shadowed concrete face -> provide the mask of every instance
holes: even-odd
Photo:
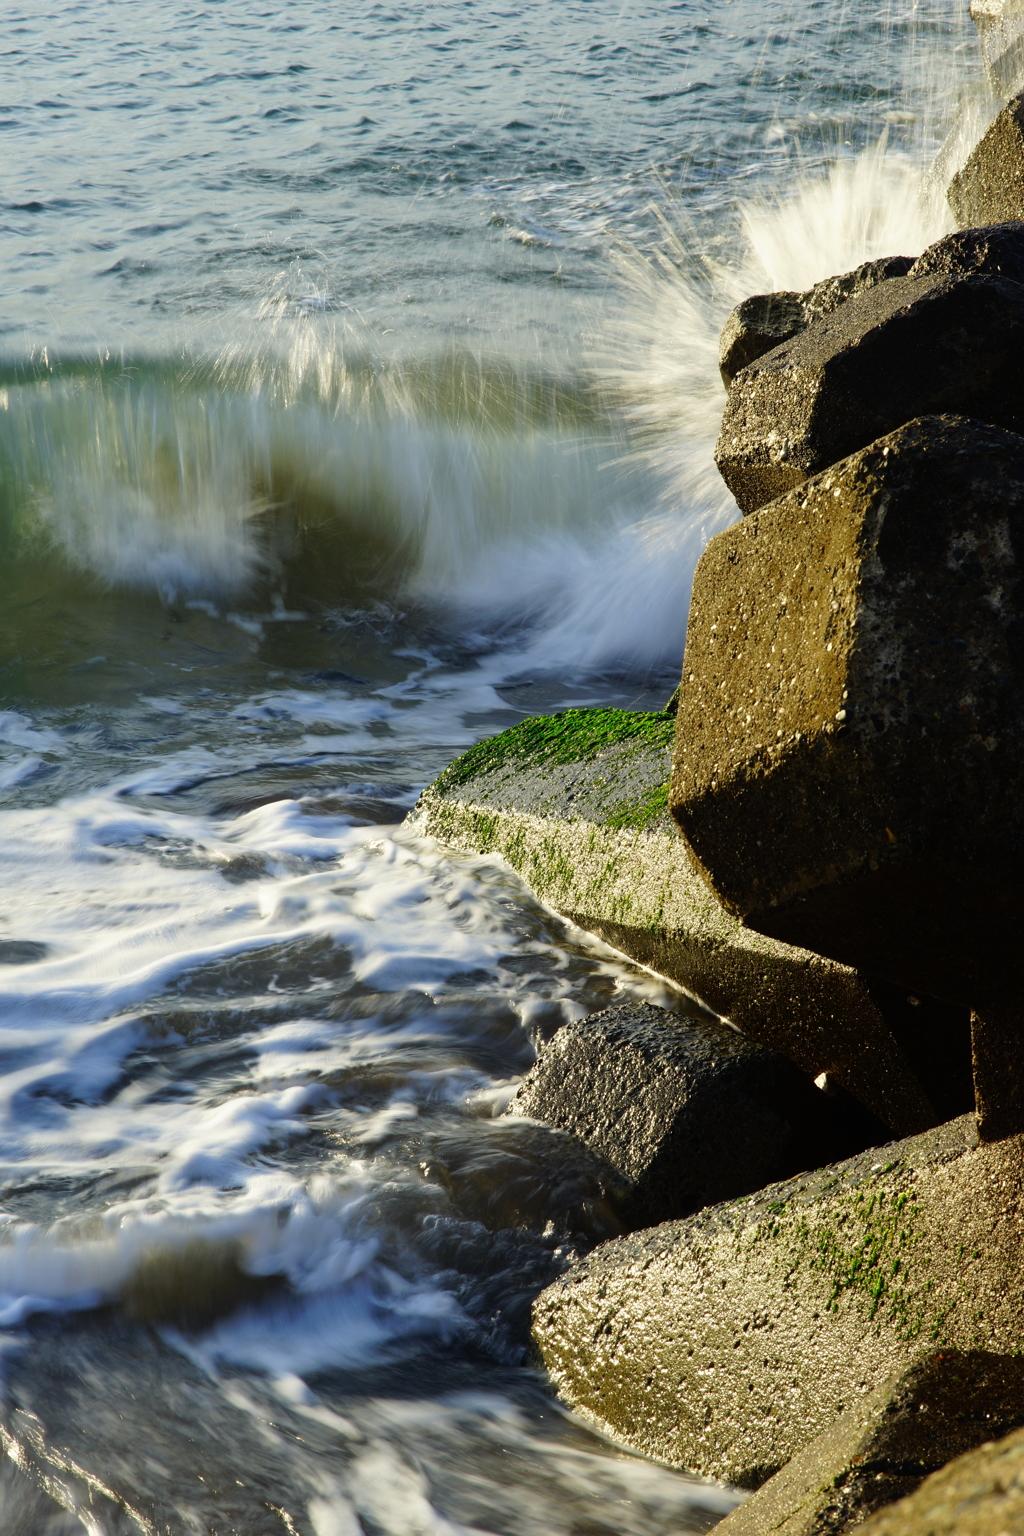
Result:
[[[698,567],[689,622],[670,803],[703,876],[725,906],[760,932],[818,951],[925,993],[983,1008],[1016,992],[1024,877],[1024,438],[963,419],[930,417],[907,425],[712,540]]]
[[[1018,1430],[1003,1439],[971,1451],[927,1479],[916,1492],[876,1514],[858,1528],[858,1536],[1010,1536],[1024,1529],[1024,1430]]]
[[[1019,366],[1024,344],[1024,286],[1001,275],[928,274],[917,277],[893,277],[857,294],[796,337],[739,372],[730,390],[715,455],[720,472],[744,513],[751,512],[912,419],[933,412],[956,412],[1013,429],[1024,427],[1024,374]]]
[[[718,1527],[721,1536],[842,1536],[875,1511],[913,1492],[927,1476],[958,1456],[1024,1423],[1024,1362],[1018,1356],[943,1349],[934,1351],[857,1402]]]

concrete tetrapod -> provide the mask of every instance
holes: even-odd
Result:
[[[907,275],[915,278],[930,275],[964,275],[999,276],[1024,284],[1024,220],[1013,221],[965,229],[943,237],[931,245],[916,259]]]
[[[924,1478],[966,1452],[1024,1423],[1024,1361],[1018,1356],[943,1349],[931,1352],[860,1399],[717,1527],[721,1536],[842,1536],[875,1511],[913,1492]]]
[[[847,1090],[896,1135],[911,1133],[962,1112],[971,1102],[969,1015],[963,1011],[876,981],[847,967],[756,933],[723,908],[696,871],[667,807],[675,721],[672,715],[590,708],[530,719],[474,747],[450,765],[422,795],[410,824],[467,853],[503,856],[544,903],[639,962],[681,985],[760,1044],[779,1050],[813,1078],[822,1073]]]
[[[1024,1348],[1024,1139],[978,1145],[973,1115],[944,1126],[675,1222],[604,1243],[538,1296],[533,1309],[534,1345],[560,1395],[580,1412],[641,1452],[747,1487],[758,1487],[869,1392],[935,1347],[1013,1354]]]
[[[1024,218],[1024,92],[1010,99],[972,151],[965,164],[952,178],[947,193],[947,200],[960,226],[968,227]]]
[[[914,259],[898,256],[866,262],[851,272],[823,280],[804,292],[786,291],[755,295],[738,304],[728,317],[721,333],[719,361],[723,381],[728,389],[738,371],[769,351],[801,333],[817,318],[832,312],[854,295],[892,277],[908,275]]]
[[[786,1057],[756,1044],[720,1020],[682,1017],[646,1003],[625,1002],[561,1027],[546,1045],[509,1106],[509,1115],[530,1117],[570,1133],[606,1160],[629,1184],[629,1193],[619,1207],[629,1227],[652,1225],[752,1191],[772,1181],[860,1149],[871,1137],[846,1101],[828,1097]]]
[[[754,929],[976,1010],[975,1083],[986,1138],[1024,1130],[1024,1079],[1019,1062],[1019,950],[1024,888],[1024,438],[967,419],[925,417],[880,440],[712,540],[697,569],[689,619],[670,804],[702,875],[725,907]]]
[[[714,457],[742,512],[749,513],[913,418],[933,412],[956,412],[1016,430],[1024,427],[1024,376],[1018,364],[1024,344],[1024,285],[1000,275],[928,273],[917,277],[893,277],[857,294],[794,338],[738,372],[729,393]]]
[[[986,74],[993,96],[1004,98],[1019,85],[1024,77],[1024,0],[971,0],[970,14],[978,31]]]

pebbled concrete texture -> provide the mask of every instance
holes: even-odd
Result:
[[[1024,218],[1024,92],[1012,98],[1000,112],[969,156],[965,164],[952,178],[947,193],[947,200],[961,228],[991,224]]]
[[[979,275],[1000,276],[1016,282],[1024,282],[1024,220],[1011,220],[1006,222],[965,229],[943,237],[927,248],[916,260],[907,275],[914,277],[930,275]]]
[[[935,1350],[882,1384],[846,1412],[719,1525],[720,1536],[842,1536],[874,1512],[913,1492],[926,1477],[957,1457],[1024,1423],[1024,1359],[979,1351]]]
[[[695,859],[720,901],[750,926],[927,994],[981,1010],[1018,987],[1021,855],[1024,850],[1024,688],[1020,640],[1024,619],[1024,437],[963,417],[929,417],[907,424],[713,539],[698,564],[689,619],[671,802]]]
[[[563,1400],[633,1448],[677,1465],[749,1488],[757,1487],[879,1383],[937,1346],[1011,1354],[1024,1349],[1024,1229],[1020,1195],[1024,1173],[1024,1138],[979,1145],[973,1115],[681,1220],[603,1244],[538,1297],[533,1308],[533,1335],[538,1355]]]
[[[630,1193],[620,1207],[629,1227],[647,1226],[750,1191],[796,1171],[842,1155],[835,1142],[846,1139],[845,1152],[864,1145],[844,1123],[845,1104],[824,1094],[784,1056],[757,1045],[718,1020],[682,1017],[646,1003],[626,1002],[561,1027],[543,1049],[509,1107],[508,1115],[529,1117],[569,1133],[597,1153],[630,1183]]]
[[[858,1536],[1015,1536],[1024,1529],[1024,1430],[1020,1430],[967,1454],[928,1478],[916,1492],[875,1514],[857,1528]]]
[[[1024,423],[1024,391],[1018,363],[1024,341],[1024,286],[1004,276],[971,272],[893,277],[851,297],[830,314],[815,321],[803,333],[738,372],[729,393],[714,457],[721,473],[744,514],[753,511],[914,418],[937,412],[956,412],[1017,431]]]
[[[413,827],[465,852],[502,855],[548,906],[642,964],[676,982],[758,1042],[781,1051],[813,1078],[825,1071],[897,1135],[925,1128],[940,1118],[861,975],[846,966],[753,932],[723,908],[693,867],[684,842],[666,810],[672,726],[654,745],[644,738],[599,750],[582,761],[539,763],[517,756],[513,731],[494,740],[511,744],[487,767],[440,778],[424,792],[410,820]],[[615,825],[636,806],[657,806],[643,826]]]

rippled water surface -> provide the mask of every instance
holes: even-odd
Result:
[[[643,1536],[708,1529],[738,1496],[625,1453],[561,1410],[526,1364],[529,1306],[538,1289],[619,1222],[603,1169],[557,1134],[500,1114],[538,1046],[560,1024],[629,994],[681,1009],[686,1000],[540,907],[507,866],[446,851],[403,822],[424,783],[471,742],[530,713],[589,701],[657,708],[678,675],[692,568],[708,536],[736,515],[710,458],[722,402],[716,334],[732,302],[771,286],[800,286],[876,255],[915,254],[947,225],[931,161],[977,73],[964,5],[947,0],[491,3],[164,5],[94,1],[8,9],[0,26],[0,745],[0,1429],[11,1454],[0,1480],[0,1524],[14,1536],[146,1532],[323,1536]]]

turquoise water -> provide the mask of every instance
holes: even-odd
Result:
[[[736,515],[710,458],[722,405],[716,334],[732,302],[772,286],[801,286],[874,255],[915,254],[948,226],[931,162],[978,70],[964,4],[916,3],[524,4],[164,6],[109,0],[9,11],[0,41],[0,848],[0,1429],[13,1455],[0,1479],[0,1513],[11,1536],[150,1531],[338,1536],[594,1536],[707,1530],[738,1496],[628,1455],[558,1408],[526,1365],[526,1317],[536,1290],[618,1222],[599,1172],[540,1130],[499,1118],[538,1044],[563,1022],[630,994],[685,1008],[673,990],[553,917],[500,862],[457,856],[401,824],[421,788],[459,749],[531,712],[585,702],[658,705],[678,676],[692,568],[708,536]]]

